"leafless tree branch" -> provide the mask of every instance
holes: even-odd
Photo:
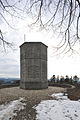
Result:
[[[70,49],[66,51],[70,51],[69,50],[73,51],[73,46],[77,43],[75,42],[80,41],[80,0],[48,0],[25,0],[25,4],[23,6],[25,7],[19,7],[20,3],[22,5],[24,2],[24,0],[19,0],[15,2],[10,2],[7,0],[0,0],[0,8],[4,13],[4,11],[12,16],[16,17],[20,17],[21,14],[19,14],[24,12],[24,10],[27,14],[31,14],[33,17],[33,21],[32,25],[37,24],[44,29],[49,29],[47,30],[53,29],[53,33],[55,30],[57,35],[59,32],[63,37],[61,38],[64,38],[60,44],[58,44],[57,49],[59,50],[63,48],[61,47],[67,46],[65,47],[67,50],[67,47]],[[1,17],[3,18],[6,23],[10,26],[7,20],[2,12],[0,12]],[[1,36],[1,32],[0,34]]]

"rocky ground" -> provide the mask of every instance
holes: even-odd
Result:
[[[32,107],[38,104],[43,100],[48,100],[53,99],[51,96],[51,94],[61,92],[66,92],[67,90],[67,88],[55,87],[48,87],[48,89],[38,90],[25,90],[21,89],[18,87],[10,87],[12,88],[8,88],[0,89],[0,104],[9,102],[20,98],[21,97],[25,98],[25,101],[26,105],[25,109],[17,113],[18,115],[12,119],[15,120],[35,120],[36,114],[36,112]]]
[[[68,98],[72,100],[76,100],[80,99],[80,87],[76,88],[70,89],[67,90],[68,96]]]

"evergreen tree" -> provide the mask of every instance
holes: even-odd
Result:
[[[65,83],[69,83],[69,79],[70,80],[68,75],[66,75],[65,82]]]
[[[77,75],[76,75],[73,77],[74,83],[78,83],[79,79]]]

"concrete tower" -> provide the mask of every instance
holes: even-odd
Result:
[[[23,43],[20,47],[20,76],[21,74],[20,88],[25,89],[43,89],[48,87],[47,74],[47,46],[44,44],[40,42],[27,42]]]

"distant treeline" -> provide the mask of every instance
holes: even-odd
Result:
[[[67,74],[64,78],[64,76],[57,76],[57,78],[54,74],[50,79],[51,82],[56,83],[63,83],[74,84],[78,83],[79,85],[80,81],[80,80],[78,76],[76,75],[72,77],[73,76],[69,77]]]

